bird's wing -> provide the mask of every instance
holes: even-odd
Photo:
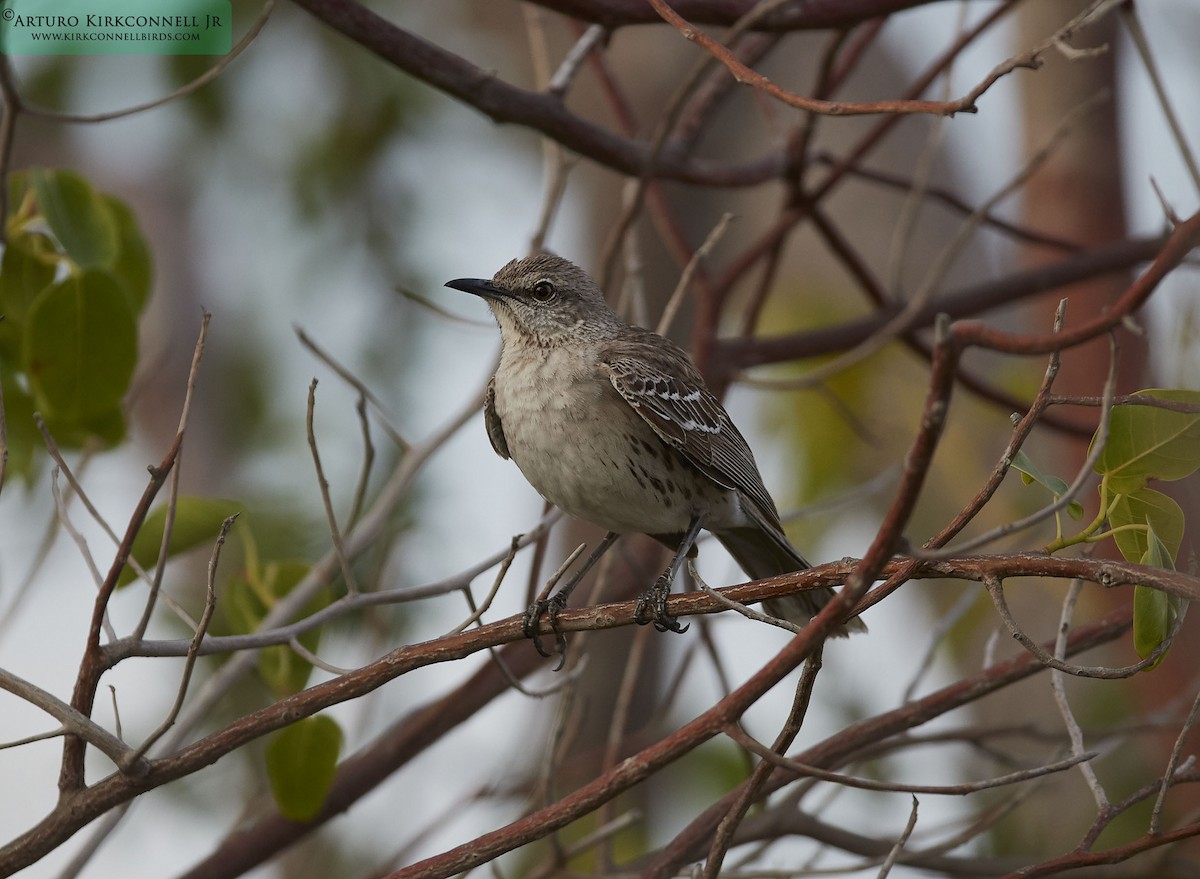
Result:
[[[723,487],[738,491],[751,501],[760,517],[778,527],[778,513],[757,469],[750,448],[719,401],[710,391],[683,351],[663,338],[644,330],[631,337],[613,341],[602,356],[602,366],[619,395],[638,413],[663,441],[676,450],[697,469]]]
[[[510,455],[501,419],[495,407],[495,376],[489,380],[486,391],[484,405],[484,414],[486,430],[492,447],[499,456],[505,459],[509,459]]]

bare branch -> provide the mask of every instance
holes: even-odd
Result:
[[[310,383],[306,413],[306,432],[316,474],[319,489],[333,548],[349,595],[358,594],[359,590],[343,543],[341,531],[333,507],[328,484],[321,461],[314,428],[315,398],[317,380],[315,377]]]
[[[262,10],[244,35],[227,55],[223,55],[211,68],[176,90],[160,98],[124,109],[94,114],[74,114],[40,107],[22,102],[21,109],[30,115],[68,123],[100,123],[138,114],[190,96],[214,80],[253,43],[267,22],[273,9],[275,0],[265,0]]]
[[[85,740],[110,758],[122,772],[134,777],[144,776],[149,771],[149,763],[117,737],[48,692],[0,667],[0,687],[46,712],[62,724],[62,729],[49,735],[71,734]],[[40,739],[47,736],[35,736],[18,743],[10,743],[7,747]]]

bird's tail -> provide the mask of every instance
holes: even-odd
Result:
[[[811,566],[782,533],[765,527],[745,526],[712,532],[751,579],[762,579],[805,569]],[[779,598],[766,599],[763,603],[764,609],[773,616],[800,625],[806,624],[835,594],[831,588],[827,587],[795,593]],[[858,617],[854,617],[831,633],[836,637],[844,637],[851,632],[866,632],[866,626]]]

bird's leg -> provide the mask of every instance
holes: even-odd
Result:
[[[638,624],[644,625],[652,622],[658,631],[669,631],[681,633],[687,630],[688,624],[681,624],[667,613],[667,599],[676,575],[679,569],[692,551],[703,523],[703,515],[697,514],[692,520],[688,531],[684,536],[668,568],[655,582],[651,587],[639,596],[634,618]]]
[[[550,581],[543,592],[530,606],[522,617],[522,631],[525,636],[533,641],[535,648],[541,656],[549,658],[552,654],[545,651],[540,642],[539,621],[542,614],[546,614],[549,627],[556,639],[556,651],[561,658],[554,671],[562,669],[566,656],[566,640],[564,634],[558,629],[557,620],[559,614],[566,605],[570,594],[591,568],[616,540],[619,534],[609,531],[597,547],[566,584],[552,596],[548,597],[548,593],[553,587],[555,580]]]

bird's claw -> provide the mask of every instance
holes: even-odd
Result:
[[[689,628],[689,624],[680,624],[677,619],[667,613],[667,600],[671,585],[671,581],[664,576],[658,579],[652,587],[639,595],[634,614],[634,621],[640,625],[653,624],[657,631],[683,633]]]
[[[536,650],[543,658],[550,658],[556,654],[560,657],[554,671],[560,670],[565,663],[567,648],[565,634],[558,628],[558,617],[565,604],[565,599],[559,593],[547,599],[539,599],[533,602],[522,617],[522,631],[525,637],[532,640]],[[546,615],[548,625],[555,638],[555,652],[547,653],[540,641],[539,622],[542,614]]]

